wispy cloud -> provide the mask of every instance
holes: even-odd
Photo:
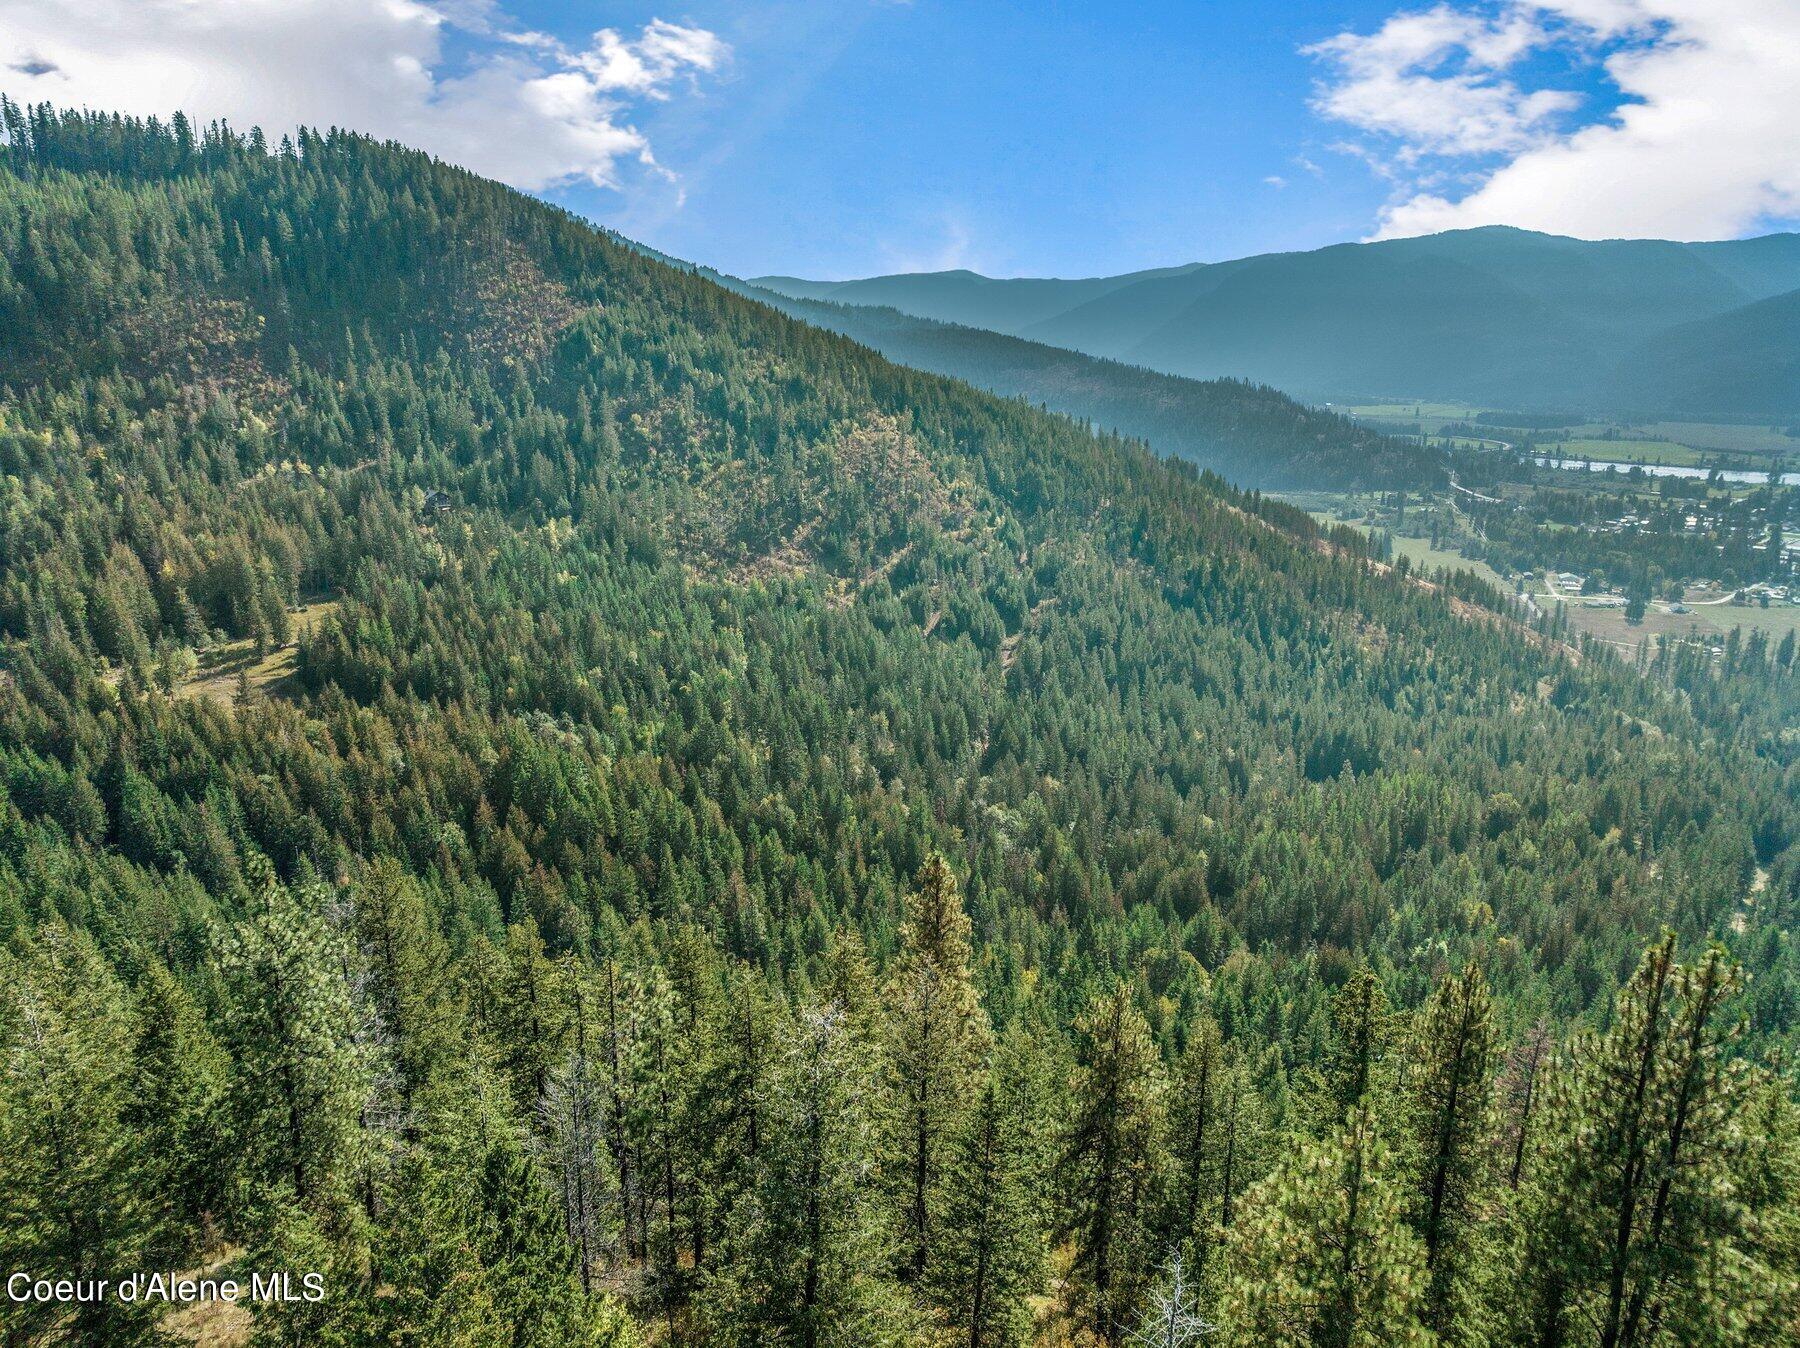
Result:
[[[1800,214],[1800,3],[1790,0],[1512,0],[1479,8],[1447,4],[1394,14],[1373,34],[1344,33],[1307,49],[1329,71],[1316,90],[1315,110],[1363,134],[1346,145],[1394,183],[1397,191],[1379,222],[1380,237],[1500,222],[1590,237],[1653,235],[1684,238],[1726,237]],[[1583,117],[1583,98],[1571,89],[1531,86],[1532,58],[1554,51],[1597,63],[1622,99],[1613,111]]]
[[[901,273],[927,273],[977,267],[973,233],[959,208],[943,207],[933,212],[914,236],[902,241],[887,240],[880,245],[886,271]]]
[[[541,190],[578,181],[616,188],[627,163],[656,171],[651,145],[627,118],[633,104],[668,98],[729,60],[727,45],[707,30],[651,18],[634,36],[604,28],[575,48],[521,27],[494,0],[0,0],[0,88],[17,100],[165,115],[175,111],[279,132],[298,124],[345,127],[401,140],[524,189]]]

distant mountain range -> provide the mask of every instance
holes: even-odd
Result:
[[[1590,411],[1783,417],[1800,412],[1800,370],[1794,333],[1800,322],[1800,234],[1689,244],[1652,240],[1582,241],[1502,226],[1078,280],[996,279],[961,270],[824,283],[782,276],[756,278],[755,285],[796,299],[888,308],[913,316],[979,328],[1197,380],[1240,377],[1312,399],[1455,398],[1527,409],[1578,406]]]

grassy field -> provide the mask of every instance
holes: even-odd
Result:
[[[1408,557],[1416,574],[1425,575],[1440,568],[1468,570],[1497,587],[1504,593],[1512,593],[1512,586],[1485,562],[1466,557],[1454,549],[1433,549],[1428,538],[1395,535],[1391,539],[1395,555]],[[1360,517],[1367,501],[1375,499],[1346,494],[1309,493],[1289,495],[1283,498],[1305,509],[1320,523],[1326,525],[1348,524],[1366,534],[1375,531]],[[1353,518],[1343,518],[1344,513],[1352,514]]]
[[[1718,425],[1688,422],[1660,422],[1640,427],[1643,434],[1669,439],[1701,450],[1761,454],[1791,454],[1800,457],[1800,438],[1788,436],[1782,427],[1763,425]]]
[[[1393,433],[1436,436],[1446,424],[1469,421],[1482,409],[1466,404],[1421,401],[1362,404],[1329,404],[1329,410],[1366,422],[1377,429]]]
[[[293,643],[257,659],[253,640],[246,639],[222,646],[206,653],[205,662],[179,686],[177,696],[185,698],[206,697],[228,702],[235,698],[240,673],[254,692],[279,692],[279,685],[293,673],[296,665],[296,649]],[[328,599],[308,603],[290,615],[296,639],[338,608],[338,600]]]
[[[1468,570],[1497,587],[1504,593],[1511,594],[1513,587],[1484,561],[1465,557],[1457,550],[1432,549],[1428,538],[1413,538],[1395,535],[1392,540],[1395,555],[1408,557],[1416,574],[1426,575],[1440,568],[1452,570]]]
[[[1695,608],[1695,613],[1704,616],[1711,625],[1726,633],[1738,625],[1747,630],[1762,630],[1777,640],[1789,632],[1800,634],[1800,606],[1772,606],[1766,610],[1754,605],[1716,605]]]
[[[1554,613],[1560,607],[1566,611],[1571,630],[1605,641],[1624,652],[1632,651],[1648,636],[1657,638],[1705,632],[1709,625],[1699,617],[1707,611],[1701,608],[1687,615],[1678,615],[1651,608],[1638,625],[1627,624],[1622,607],[1589,608],[1583,599],[1549,587],[1543,574],[1539,572],[1529,583],[1528,592],[1539,607]]]
[[[1598,420],[1569,427],[1560,442],[1543,429],[1535,432],[1543,449],[1561,443],[1570,456],[1613,462],[1699,466],[1712,456],[1751,456],[1754,461],[1772,456],[1800,458],[1800,438],[1788,436],[1784,425],[1740,425],[1677,421],[1631,424]],[[1477,416],[1488,409],[1458,402],[1390,401],[1358,404],[1329,404],[1330,409],[1390,432],[1437,436],[1445,425],[1460,422],[1475,424]],[[1518,439],[1519,428],[1483,428],[1497,440]],[[1610,432],[1631,438],[1610,438]],[[1758,461],[1743,466],[1760,467]]]
[[[1622,608],[1588,608],[1581,597],[1550,591],[1541,572],[1531,582],[1528,590],[1541,608],[1567,601],[1571,628],[1608,642],[1623,651],[1633,650],[1644,638],[1731,631],[1732,627],[1764,631],[1777,640],[1789,630],[1800,633],[1800,607],[1717,604],[1696,603],[1689,614],[1672,614],[1653,605],[1639,625],[1626,624]],[[1394,554],[1409,558],[1416,574],[1426,576],[1440,568],[1469,570],[1509,595],[1515,587],[1483,561],[1468,558],[1452,548],[1432,548],[1428,539],[1392,535]],[[1307,510],[1322,525],[1348,524],[1366,533],[1374,530],[1362,517],[1378,498],[1366,495],[1327,493],[1287,493],[1283,498]]]
[[[1435,402],[1386,402],[1370,404],[1344,405],[1331,404],[1332,410],[1350,416],[1405,420],[1424,419],[1454,420],[1471,419],[1483,409],[1468,404]]]
[[[1278,492],[1281,499],[1306,511],[1322,524],[1357,523],[1365,512],[1373,507],[1380,499],[1378,494],[1346,492]]]
[[[1600,438],[1573,438],[1540,443],[1538,452],[1603,462],[1658,464],[1676,466],[1699,466],[1705,457],[1691,446],[1668,440],[1635,440]]]
[[[1621,651],[1632,650],[1648,635],[1659,641],[1670,635],[1705,635],[1712,632],[1727,634],[1735,628],[1742,628],[1746,633],[1758,630],[1766,632],[1773,643],[1792,630],[1800,633],[1800,608],[1761,609],[1723,605],[1712,608],[1697,609],[1690,615],[1675,615],[1649,612],[1640,626],[1632,627],[1625,624],[1621,610],[1590,610],[1578,608],[1570,614],[1572,626],[1611,642]]]
[[[1739,626],[1747,631],[1762,630],[1776,640],[1790,631],[1800,632],[1800,607],[1772,606],[1766,610],[1754,605],[1695,604],[1688,614],[1672,614],[1653,604],[1641,623],[1634,626],[1626,623],[1623,608],[1588,608],[1579,597],[1550,593],[1541,574],[1532,579],[1528,591],[1540,606],[1556,605],[1559,596],[1565,599],[1571,628],[1608,642],[1622,650],[1632,650],[1647,636],[1659,638],[1674,635],[1704,635],[1710,632],[1726,633]]]

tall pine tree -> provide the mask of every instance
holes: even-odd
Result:
[[[1391,1345],[1427,1345],[1433,1339],[1422,1318],[1426,1281],[1422,1245],[1404,1220],[1407,1192],[1396,1159],[1377,1131],[1373,1112],[1366,1106],[1353,1110],[1343,1127],[1326,1140],[1306,1144],[1247,1196],[1244,1208],[1229,1233],[1226,1251],[1227,1273],[1219,1310],[1229,1342],[1263,1345],[1308,1345],[1314,1348],[1387,1348]]]
[[[701,1315],[718,1342],[731,1348],[791,1345],[795,1348],[883,1348],[905,1342],[911,1323],[904,1299],[889,1279],[891,1253],[875,1170],[869,1080],[844,1007],[831,1004],[804,1007],[795,1020],[770,1078],[757,1188],[738,1208],[729,1250],[707,1274]]]
[[[1459,975],[1442,979],[1428,1001],[1414,1032],[1409,1076],[1412,1156],[1417,1176],[1412,1224],[1423,1242],[1428,1279],[1426,1321],[1443,1344],[1486,1342],[1488,1333],[1478,1321],[1479,1300],[1475,1287],[1488,1257],[1481,1236],[1491,1214],[1483,1206],[1495,1159],[1490,1143],[1491,1068],[1494,1034],[1492,1005],[1485,980],[1473,962]]]
[[[230,1001],[226,1034],[234,1065],[231,1089],[239,1148],[251,1159],[252,1178],[265,1190],[282,1184],[303,1204],[322,1199],[353,1169],[359,1144],[358,1120],[368,1085],[368,1073],[356,1047],[357,1027],[339,934],[324,920],[325,894],[316,886],[298,894],[279,882],[266,860],[256,856],[249,867],[253,897],[249,914],[223,936],[218,960]]]
[[[1016,1057],[1017,1039],[1002,1047],[1000,1060],[981,1085],[947,1154],[939,1226],[927,1277],[930,1293],[957,1348],[1013,1348],[1027,1341],[1033,1320],[1028,1299],[1041,1287],[1046,1252],[1030,1175],[1037,1151],[1032,1135],[1036,1105]]]
[[[1079,1060],[1073,1087],[1073,1116],[1060,1163],[1059,1181],[1065,1201],[1060,1231],[1075,1244],[1072,1282],[1077,1320],[1105,1338],[1113,1338],[1136,1317],[1138,1297],[1156,1262],[1150,1205],[1155,1192],[1163,1102],[1161,1061],[1128,986],[1122,983],[1098,998],[1078,1022]]]
[[[916,1281],[929,1264],[943,1162],[969,1103],[971,1087],[987,1049],[988,1032],[970,973],[969,924],[953,872],[940,854],[930,856],[908,901],[899,954],[888,982],[886,1037],[893,1117],[894,1187],[899,1197],[899,1238],[905,1276]]]

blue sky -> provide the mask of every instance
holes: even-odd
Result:
[[[824,278],[962,266],[992,274],[1085,275],[1315,246],[1370,236],[1388,208],[1427,187],[1490,171],[1507,153],[1425,154],[1396,178],[1393,160],[1417,140],[1320,114],[1320,89],[1345,79],[1341,67],[1310,49],[1341,34],[1375,35],[1395,16],[1432,10],[1383,0],[1220,0],[1015,3],[1010,0],[790,0],[779,4],[710,3],[686,7],[678,21],[716,31],[733,49],[729,66],[693,92],[640,110],[634,118],[680,181],[624,194],[581,187],[554,194],[580,211],[666,251],[742,274],[788,272]],[[1570,106],[1548,121],[1567,128],[1607,117],[1622,101],[1601,60],[1625,44],[1595,41],[1530,49],[1506,66],[1504,82],[1561,92]],[[578,36],[583,25],[630,23],[631,6],[520,5],[521,18]],[[1509,5],[1471,5],[1459,12],[1504,25]]]
[[[1013,4],[1004,0],[916,0],[912,3],[795,0],[783,5],[689,5],[681,19],[720,33],[732,46],[731,68],[691,98],[671,99],[634,116],[680,184],[648,185],[630,196],[584,186],[553,194],[576,209],[669,252],[749,275],[780,271],[831,277],[962,266],[997,274],[1086,275],[1318,245],[1366,234],[1387,191],[1366,165],[1327,148],[1342,136],[1307,108],[1317,64],[1299,50],[1354,24],[1378,25],[1392,6],[1309,1],[1272,7],[1248,3]],[[527,22],[579,29],[567,6],[519,6]],[[596,6],[599,21],[626,22],[624,6]]]
[[[590,187],[562,193],[567,204],[670,252],[749,275],[781,270],[826,277],[961,266],[992,273],[1082,275],[1330,243],[1369,232],[1387,188],[1364,164],[1327,148],[1342,135],[1307,108],[1317,64],[1299,49],[1356,23],[1379,24],[1386,6],[1307,2],[1270,8],[1250,3],[1007,4],[1006,0],[797,3],[782,6],[702,5],[684,10],[683,19],[719,32],[733,47],[732,67],[693,98],[672,99],[635,115],[661,160],[680,175],[679,187],[647,188],[628,200]]]
[[[20,101],[228,119],[240,127],[343,126],[399,139],[551,199],[667,252],[744,275],[784,272],[823,277],[964,266],[999,275],[1088,275],[1498,222],[1588,237],[1721,238],[1796,225],[1800,198],[1800,0],[678,0],[680,9],[640,0],[0,0],[0,90]]]

